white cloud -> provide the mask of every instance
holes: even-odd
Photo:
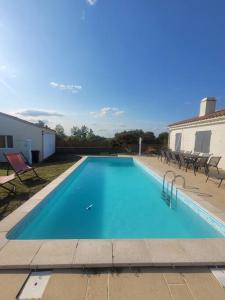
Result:
[[[0,67],[0,71],[5,71],[7,69],[6,65],[1,65]]]
[[[76,93],[82,89],[83,88],[79,85],[67,84],[58,83],[54,82],[50,82],[50,85],[52,88],[56,88],[63,91],[69,91],[73,93]]]
[[[97,0],[86,0],[87,3],[92,6],[96,4],[97,2]]]
[[[119,110],[115,112],[114,113],[115,116],[120,116],[124,115],[125,112],[121,110]]]
[[[15,71],[14,73],[14,69],[13,71],[12,68],[4,64],[2,65],[0,65],[0,73],[1,77],[8,78],[8,79],[11,78],[15,78],[16,76]]]
[[[91,111],[90,114],[96,118],[100,117],[113,116],[121,116],[125,114],[125,111],[121,110],[117,109],[119,108],[111,107],[104,107],[102,108],[98,111],[97,112]]]
[[[59,112],[46,110],[38,109],[25,109],[16,112],[13,114],[20,115],[26,117],[41,117],[45,116],[52,117],[61,117],[64,115],[60,113]]]
[[[112,108],[108,107],[104,107],[100,109],[100,113],[99,114],[101,117],[105,116],[110,112],[112,111]]]

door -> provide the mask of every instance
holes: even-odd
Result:
[[[43,136],[43,159],[44,159],[55,153],[55,134],[48,133],[44,133]]]

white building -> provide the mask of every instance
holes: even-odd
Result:
[[[208,97],[201,100],[199,116],[185,120],[174,123],[169,125],[169,147],[170,149],[179,151],[180,150],[213,154],[215,156],[222,156],[219,166],[220,167],[225,169],[225,109],[220,110],[216,111],[216,99],[213,97]]]
[[[55,152],[55,131],[48,128],[44,128],[27,121],[18,118],[4,113],[0,112],[0,161],[5,161],[4,153],[11,152],[22,152],[31,164],[32,160],[32,151],[39,151],[39,161],[45,159],[51,155]]]

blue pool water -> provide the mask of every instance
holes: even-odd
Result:
[[[161,197],[162,185],[158,180],[131,158],[106,158],[89,157],[78,168],[29,214],[9,232],[8,239],[90,239],[94,238],[99,239],[124,238],[202,238],[221,237],[222,233],[218,231],[191,209],[179,198],[171,209]]]

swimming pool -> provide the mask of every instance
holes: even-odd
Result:
[[[161,197],[162,187],[162,181],[133,158],[101,157],[88,157],[84,162],[8,233],[7,238],[24,240],[37,239],[122,239],[127,238],[131,239],[154,238],[205,238],[224,237],[224,226],[202,209],[194,205],[192,201],[183,195],[179,196],[177,200],[173,199],[171,208]]]

